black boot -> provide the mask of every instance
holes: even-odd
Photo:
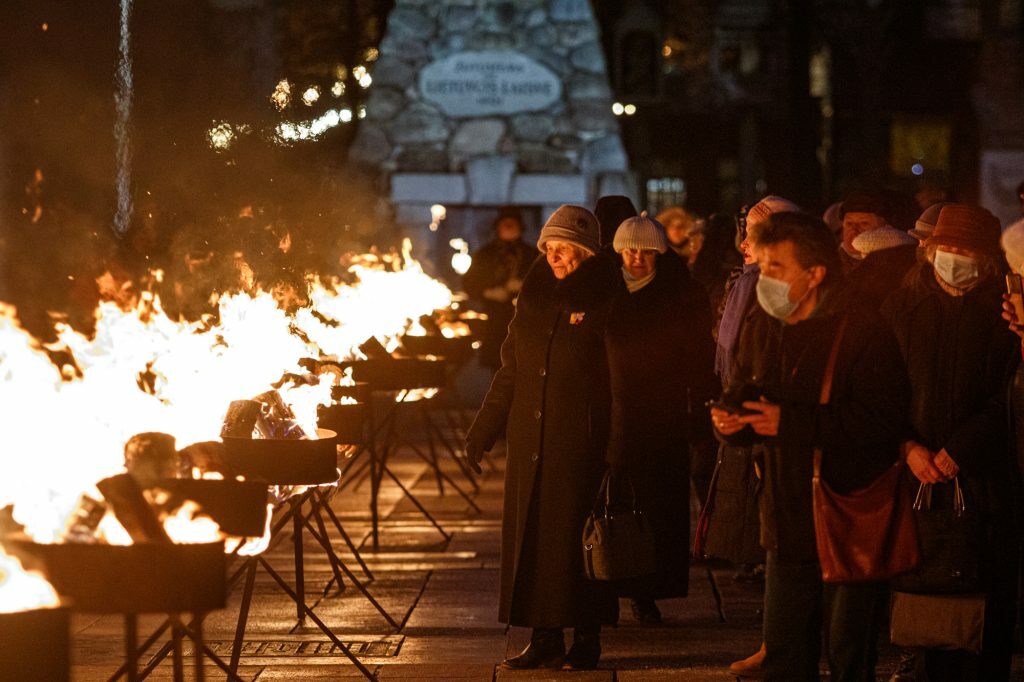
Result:
[[[574,631],[573,644],[565,658],[566,668],[572,670],[592,670],[597,668],[601,652],[600,637],[600,626],[595,627],[577,628]]]
[[[561,669],[565,658],[565,646],[562,630],[558,628],[535,628],[532,633],[530,642],[524,650],[518,655],[507,659],[501,664],[501,668],[516,670],[543,668]]]
[[[639,622],[649,624],[661,624],[662,620],[660,612],[653,599],[632,599],[631,602],[632,611],[635,619]]]

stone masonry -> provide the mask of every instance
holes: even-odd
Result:
[[[588,0],[398,0],[389,17],[377,60],[371,67],[372,80],[365,116],[350,154],[352,161],[375,169],[385,177],[398,221],[410,228],[430,223],[430,204],[485,206],[508,204],[541,207],[546,213],[564,202],[592,206],[598,195],[629,192],[629,163],[619,135],[599,32]]]

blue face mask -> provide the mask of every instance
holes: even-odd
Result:
[[[759,303],[764,311],[776,319],[785,320],[791,316],[806,296],[810,289],[798,301],[791,301],[789,296],[791,287],[790,283],[766,276],[762,273],[759,277],[756,288],[757,298]]]
[[[938,250],[934,254],[933,266],[937,274],[948,284],[956,288],[966,288],[975,283],[979,277],[978,263],[976,259],[959,254]]]

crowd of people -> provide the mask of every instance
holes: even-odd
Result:
[[[691,541],[691,486],[702,509],[695,546],[700,556],[735,562],[738,579],[764,581],[763,646],[731,666],[733,674],[790,682],[818,679],[822,648],[834,680],[864,682],[876,680],[877,643],[891,613],[893,642],[902,648],[891,681],[1009,680],[1019,599],[1024,447],[1024,309],[1018,296],[1024,264],[1024,220],[1005,227],[979,206],[956,203],[931,204],[909,225],[884,195],[856,192],[818,218],[786,199],[769,195],[736,216],[699,219],[681,208],[639,215],[626,197],[603,197],[594,210],[564,205],[547,218],[536,245],[543,257],[527,257],[515,217],[504,212],[497,222],[497,238],[466,276],[466,289],[493,307],[500,327],[490,340],[496,374],[467,437],[466,454],[472,466],[504,436],[507,452],[500,590],[500,621],[532,630],[529,646],[501,664],[506,669],[598,667],[601,627],[618,621],[618,598],[628,597],[637,621],[660,623],[657,600],[687,596]],[[821,520],[820,488],[852,501],[896,468],[900,478],[885,506],[896,519],[904,505],[915,521],[915,547],[900,546],[882,529],[883,554],[912,557],[912,570],[885,576],[862,556],[859,578],[836,578],[823,548],[847,541]],[[598,580],[584,565],[583,532],[599,496],[627,499],[649,526],[655,562],[645,574]],[[565,649],[565,628],[572,628],[572,645]]]

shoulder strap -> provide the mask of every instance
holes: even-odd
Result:
[[[827,405],[830,400],[836,364],[840,346],[845,333],[848,317],[844,315],[839,322],[832,344],[822,381],[819,403],[821,405]],[[815,479],[820,478],[820,472],[822,453],[820,448],[816,448],[814,452],[813,473]]]

